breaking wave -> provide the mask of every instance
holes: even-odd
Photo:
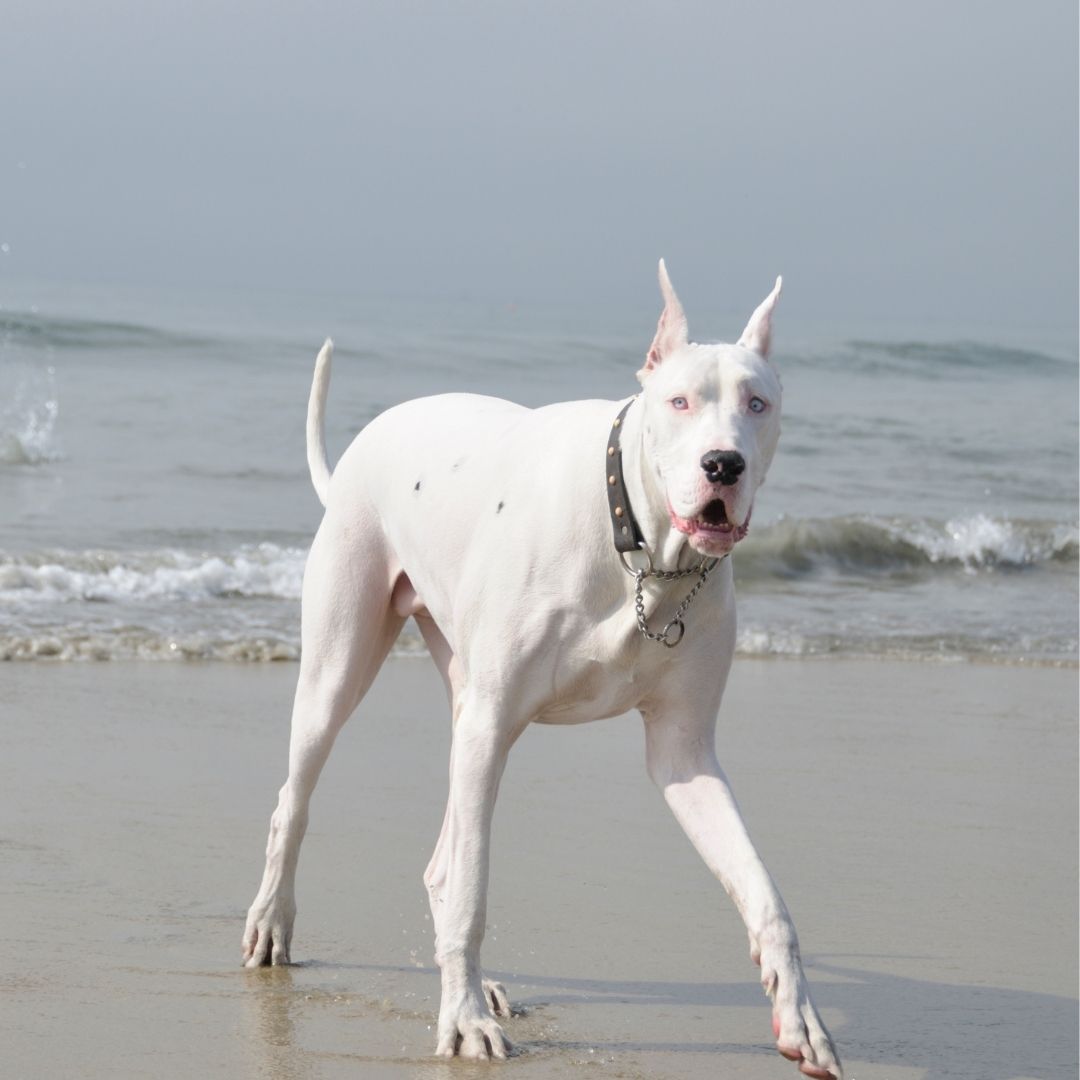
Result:
[[[300,597],[306,549],[263,543],[244,546],[230,553],[214,554],[167,550],[131,552],[53,550],[19,556],[0,553],[0,600],[24,604],[89,601],[122,603],[142,600],[191,602],[237,598],[265,598],[296,601]]]
[[[886,578],[954,571],[972,574],[1050,567],[1074,568],[1080,553],[1080,530],[1073,524],[996,519],[981,514],[943,522],[927,519],[856,517],[809,520],[784,519],[755,531],[739,548],[734,558],[738,581],[746,585],[831,573]],[[0,600],[22,602],[76,602],[201,601],[258,598],[293,601],[300,598],[307,549],[265,542],[243,545],[228,553],[212,553],[168,549],[122,552],[103,550],[72,551],[57,549],[19,555],[0,552]]]
[[[1080,530],[1075,524],[1004,519],[980,514],[948,520],[869,517],[846,517],[827,519],[784,519],[753,532],[734,555],[736,578],[751,585],[772,578],[793,579],[828,573],[883,578],[921,576],[939,572],[961,572],[971,574],[1049,567],[1074,568],[1080,551]]]

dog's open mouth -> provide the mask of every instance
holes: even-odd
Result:
[[[715,545],[728,549],[735,543],[744,538],[748,531],[750,515],[742,525],[737,525],[729,519],[724,499],[716,498],[705,504],[697,515],[691,518],[682,518],[669,506],[670,519],[675,528],[706,546]]]
[[[703,509],[697,520],[702,526],[711,530],[729,531],[735,527],[728,521],[725,503],[720,499],[713,499]]]

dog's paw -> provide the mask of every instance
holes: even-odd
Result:
[[[502,983],[484,977],[482,982],[484,994],[489,1010],[493,1016],[507,1018],[512,1015],[512,1010],[505,987]]]
[[[290,963],[290,946],[296,910],[295,902],[279,898],[273,898],[264,901],[257,898],[249,910],[242,941],[242,953],[244,966],[251,968],[269,965],[281,965]]]
[[[447,1016],[445,1010],[440,1016],[438,1042],[435,1055],[447,1058],[459,1057],[471,1060],[505,1060],[513,1051],[513,1046],[498,1023],[489,1015],[471,1010],[463,1014]]]
[[[761,968],[761,983],[767,995],[773,1002],[772,1026],[778,1052],[785,1058],[797,1062],[802,1073],[817,1080],[843,1080],[843,1070],[831,1038],[811,1000],[792,933],[792,940],[770,945],[751,940],[751,957]]]
[[[774,1008],[772,1023],[773,1033],[777,1040],[777,1051],[785,1058],[799,1063],[800,1072],[817,1080],[843,1080],[843,1071],[830,1037],[811,1003],[807,1000],[794,1017],[789,1014],[783,1020]]]

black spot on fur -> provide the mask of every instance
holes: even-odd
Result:
[[[421,488],[421,481],[418,480],[414,486],[414,491],[418,492]]]
[[[504,506],[504,502],[501,500],[498,504],[496,512],[497,514],[500,513]]]

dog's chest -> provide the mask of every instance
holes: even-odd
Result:
[[[571,724],[619,715],[642,706],[648,700],[685,693],[688,686],[714,681],[721,658],[730,654],[734,639],[733,597],[729,568],[725,565],[699,590],[692,603],[680,612],[681,605],[696,579],[649,583],[642,602],[647,632],[659,635],[676,616],[685,621],[685,635],[673,648],[643,633],[636,606],[634,590],[620,570],[601,590],[598,574],[592,575],[593,589],[584,588],[584,577],[551,605],[518,605],[509,642],[505,632],[510,620],[495,620],[502,629],[503,661],[500,667],[504,682],[513,686],[511,694],[537,722]],[[490,656],[494,641],[484,634],[480,656]]]
[[[644,695],[645,683],[637,672],[612,667],[593,659],[576,665],[574,670],[561,672],[562,678],[549,702],[536,717],[536,722],[552,724],[577,724],[621,714],[636,708]]]
[[[564,640],[549,656],[544,682],[552,688],[550,696],[535,716],[538,723],[576,724],[618,715],[637,708],[646,697],[650,696],[679,661],[672,651],[643,638],[630,611],[620,618]]]

